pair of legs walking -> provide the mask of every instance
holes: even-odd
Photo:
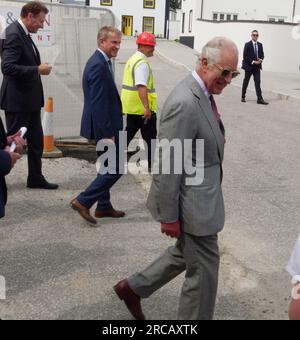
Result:
[[[149,120],[145,120],[142,115],[127,115],[127,125],[126,129],[127,135],[127,145],[129,145],[138,131],[140,130],[144,141],[147,146],[147,150],[148,152],[147,156],[148,162],[148,167],[150,171],[152,168],[152,161],[154,157],[155,148],[153,143],[153,149],[152,146],[151,141],[156,139],[157,135],[157,118],[156,113],[153,112],[151,117]]]
[[[218,239],[217,235],[203,237],[199,237],[185,233],[183,233],[180,238],[173,247],[168,248],[162,255],[143,271],[128,278],[128,285],[136,295],[142,298],[146,298],[177,276],[185,271],[185,280],[182,289],[179,303],[178,320],[204,320],[213,318],[218,284],[219,258]],[[126,304],[126,297],[124,299]]]

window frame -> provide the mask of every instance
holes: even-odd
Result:
[[[113,6],[113,0],[100,0],[100,5],[103,6]],[[104,3],[104,1],[110,1],[110,3]]]
[[[156,0],[143,0],[143,8],[146,9],[156,9]],[[152,1],[153,3],[153,5],[151,6],[147,6],[146,3],[148,1]]]
[[[143,16],[142,27],[142,32],[148,32],[154,34],[155,30],[155,17]],[[148,19],[152,19],[153,24],[152,27],[152,32],[151,32],[147,30],[145,30],[145,20]]]

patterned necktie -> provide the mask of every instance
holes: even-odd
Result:
[[[215,115],[217,121],[219,125],[221,132],[224,137],[224,141],[225,139],[225,129],[223,123],[221,119],[221,116],[219,112],[218,111],[216,103],[214,99],[213,95],[210,95],[209,99],[210,99],[212,109]]]

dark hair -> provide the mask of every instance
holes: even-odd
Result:
[[[260,33],[256,30],[254,30],[253,29],[252,34],[255,33]]]
[[[39,15],[43,11],[46,15],[49,11],[45,5],[42,2],[38,1],[31,1],[22,7],[20,16],[22,17],[20,18],[25,18],[27,17],[29,13],[31,13],[35,16]]]

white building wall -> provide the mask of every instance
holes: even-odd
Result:
[[[207,41],[216,36],[224,36],[230,38],[237,44],[240,54],[239,65],[241,68],[244,44],[251,39],[250,34],[253,29],[257,29],[260,33],[259,41],[263,43],[264,46],[265,58],[263,66],[264,70],[268,71],[294,73],[299,72],[300,58],[299,60],[300,50],[300,40],[295,40],[292,35],[292,31],[295,26],[278,24],[265,24],[261,23],[257,24],[247,23],[214,23],[198,21],[195,26],[195,49],[200,52],[203,46]]]
[[[201,15],[201,5],[203,1],[203,19],[212,20],[214,12],[221,13],[230,13],[238,15],[238,20],[259,20],[268,21],[269,17],[277,18],[284,17],[286,22],[293,22],[292,18],[293,10],[294,0],[244,0],[184,0],[182,3],[182,8],[183,12],[187,12],[193,7],[196,11],[199,19]],[[296,0],[296,13],[300,14],[300,0]]]
[[[140,33],[142,32],[143,24],[143,17],[155,17],[154,34],[158,36],[164,36],[165,26],[165,14],[166,0],[156,0],[156,9],[147,9],[143,8],[144,0],[113,0],[113,6],[100,6],[100,0],[90,0],[90,7],[96,7],[105,8],[111,10],[115,14],[116,18],[116,25],[121,31],[122,16],[133,16],[133,35],[136,29]]]

